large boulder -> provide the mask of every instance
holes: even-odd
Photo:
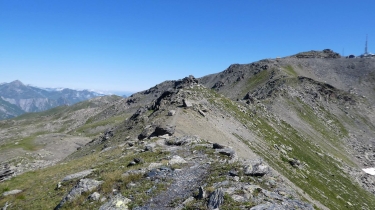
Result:
[[[262,163],[257,163],[253,165],[249,165],[245,166],[245,169],[244,173],[245,175],[256,176],[263,176],[269,173],[269,167],[266,165]]]
[[[60,202],[54,209],[56,210],[61,208],[66,202],[70,202],[78,198],[81,194],[85,192],[89,192],[94,190],[100,185],[104,182],[91,179],[81,179],[77,185],[71,189],[71,190]]]
[[[161,136],[167,134],[170,136],[174,135],[175,129],[176,126],[168,125],[158,125],[160,126],[156,126],[154,133],[151,135],[156,136]]]
[[[149,137],[153,133],[155,128],[153,126],[149,125],[147,126],[146,126],[138,137],[139,140],[142,140]]]

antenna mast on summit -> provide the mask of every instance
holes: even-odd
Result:
[[[368,41],[368,36],[366,33],[366,37],[365,50],[365,54],[368,54],[368,49],[367,45]]]

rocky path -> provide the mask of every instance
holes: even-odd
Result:
[[[201,164],[195,163],[193,166],[181,169],[174,172],[172,185],[168,186],[168,189],[150,200],[149,203],[142,207],[136,208],[138,210],[148,210],[171,209],[175,209],[180,205],[193,194],[193,192],[199,188],[204,177],[208,175],[208,171],[209,165],[207,164]]]

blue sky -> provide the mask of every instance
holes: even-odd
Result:
[[[288,56],[302,51],[331,49],[341,54],[361,54],[364,50],[366,33],[369,37],[368,50],[375,53],[375,1],[371,0],[352,1],[346,0],[312,1],[290,0],[281,1],[277,0],[268,1],[242,0],[122,0],[100,1],[66,0],[62,1],[52,0],[0,0],[0,82],[10,82],[17,79],[24,83],[44,87],[60,87],[114,91],[139,91],[147,89],[163,81],[180,79],[189,75],[200,77],[225,70],[232,63],[250,63],[261,59]]]

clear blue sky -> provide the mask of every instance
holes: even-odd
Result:
[[[106,0],[99,1],[93,0],[84,1],[80,0],[0,0],[0,82],[10,82],[17,79],[24,83],[44,87],[59,87],[119,91],[138,91],[147,89],[163,81],[179,79],[189,75],[197,77],[219,72],[234,63],[250,63],[261,59],[288,56],[302,51],[330,49],[340,53],[360,55],[364,50],[366,33],[369,37],[369,52],[375,52],[375,0],[316,0],[312,1],[290,0],[281,1],[239,0]]]

